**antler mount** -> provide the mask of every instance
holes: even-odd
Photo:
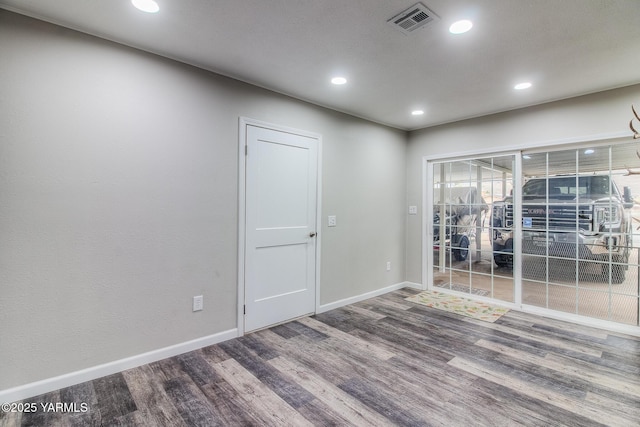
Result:
[[[632,119],[629,123],[629,125],[630,129],[634,132],[633,139],[640,139],[640,132],[633,126],[634,119]],[[636,120],[640,122],[640,115],[636,111],[633,105],[632,104],[631,108]]]

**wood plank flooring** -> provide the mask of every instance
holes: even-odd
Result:
[[[30,399],[25,404],[37,403],[39,410],[33,413],[0,413],[0,426],[350,426],[638,426],[640,422],[640,338],[614,333],[512,311],[494,323],[487,323],[407,302],[403,299],[418,292],[405,289],[315,316],[297,320],[202,349]],[[87,404],[87,412],[43,411],[40,405],[57,402]]]

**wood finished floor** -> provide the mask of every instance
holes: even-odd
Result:
[[[512,311],[493,324],[475,320],[404,301],[416,290],[405,289],[308,318],[301,319],[206,348],[29,399],[23,403],[87,403],[89,411],[66,414],[39,411],[32,414],[0,413],[0,426],[79,426],[102,425],[142,426],[339,426],[354,425],[377,426],[599,426],[638,426],[640,418],[640,338],[623,335]]]

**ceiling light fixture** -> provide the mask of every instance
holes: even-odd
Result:
[[[410,113],[415,116],[423,115],[424,113],[424,111],[422,110],[415,110]]]
[[[585,155],[589,155],[595,153],[595,150],[593,149],[586,149],[584,152]]]
[[[153,0],[131,0],[131,3],[138,9],[145,12],[150,13],[155,13],[159,11],[159,6],[157,2]]]
[[[522,90],[530,88],[532,85],[532,83],[528,82],[521,82],[523,83],[516,84],[514,87],[514,89],[518,90]]]
[[[331,79],[331,83],[335,85],[342,85],[347,83],[347,79],[343,77],[335,77]]]
[[[462,34],[467,32],[473,27],[473,23],[471,21],[467,20],[459,20],[461,21],[454,22],[449,28],[450,33],[455,34]]]

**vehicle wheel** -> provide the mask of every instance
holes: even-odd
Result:
[[[626,266],[619,264],[613,264],[611,270],[611,284],[621,284],[625,281],[626,271]],[[602,264],[602,277],[605,282],[608,282],[609,278],[609,264]]]
[[[469,245],[469,241],[468,237],[463,235],[458,240],[457,244],[458,248],[454,249],[453,252],[454,258],[458,261],[465,261],[468,257],[469,251],[468,249]]]
[[[501,253],[495,254],[494,252],[494,260],[497,266],[501,268],[505,267],[511,270],[513,269],[513,255]],[[504,247],[498,246],[494,246],[494,251],[502,251],[513,252],[513,239],[508,239]]]
[[[494,260],[497,266],[501,268],[504,268],[513,269],[513,255],[497,254],[495,255],[494,256]]]

